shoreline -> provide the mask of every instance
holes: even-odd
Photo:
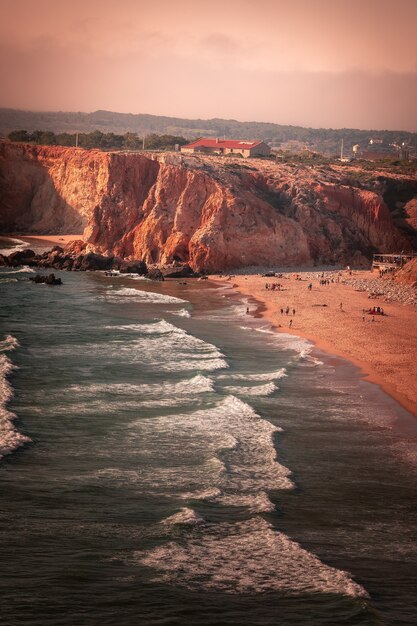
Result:
[[[229,286],[231,291],[250,298],[257,308],[249,313],[255,317],[261,318],[270,323],[273,330],[305,339],[313,343],[314,347],[328,355],[343,358],[358,367],[360,378],[379,387],[407,411],[417,418],[417,391],[412,367],[413,357],[417,352],[417,312],[414,307],[392,303],[387,303],[379,299],[375,306],[383,306],[387,314],[378,319],[378,323],[372,322],[372,316],[364,317],[362,310],[374,306],[375,302],[368,299],[367,293],[356,291],[348,285],[340,283],[332,284],[322,288],[313,283],[313,291],[306,293],[306,281],[302,280],[295,281],[290,273],[287,278],[282,279],[248,275],[234,275],[231,281],[221,276],[211,279],[219,285]],[[346,312],[328,304],[314,306],[310,301],[319,295],[323,301],[331,297],[344,295],[351,314],[346,317]],[[280,314],[281,303],[291,296],[294,307],[297,302],[296,316]],[[379,334],[378,346],[380,348],[378,360],[373,364],[370,358],[374,344],[375,328]],[[265,290],[265,283],[285,283],[285,291],[275,291]],[[343,331],[330,321],[335,332],[329,332],[329,319],[335,320],[342,315]],[[307,315],[299,310],[302,304],[309,306]],[[403,362],[398,361],[398,354],[407,356]],[[289,326],[289,319],[293,319],[293,326]],[[388,320],[388,324],[381,325]]]

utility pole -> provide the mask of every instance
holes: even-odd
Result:
[[[143,135],[142,148],[144,151],[145,149],[145,135]]]
[[[75,147],[78,148],[78,138],[79,134],[80,133],[76,132]]]
[[[342,137],[341,144],[341,154],[340,159],[343,160],[344,143],[344,140]]]

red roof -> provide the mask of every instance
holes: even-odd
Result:
[[[186,148],[194,148],[198,147],[213,148],[244,149],[250,149],[264,142],[257,140],[253,141],[243,140],[225,140],[209,138],[201,138],[196,141],[181,147]]]

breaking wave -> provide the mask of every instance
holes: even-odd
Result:
[[[231,394],[247,396],[269,396],[278,390],[278,386],[276,386],[272,381],[263,385],[251,386],[227,386],[223,388]]]
[[[208,590],[236,594],[278,592],[293,596],[321,593],[339,594],[352,597],[369,597],[364,588],[355,582],[347,572],[328,566],[283,533],[274,531],[269,523],[257,516],[247,521],[212,524],[195,524],[183,541],[170,541],[153,549],[134,553],[136,561],[155,570],[154,581],[175,585],[180,585],[192,590]],[[183,516],[193,517],[189,512]]]
[[[17,339],[10,335],[0,342],[0,458],[7,454],[9,454],[22,445],[30,441],[30,439],[18,432],[13,423],[17,416],[6,408],[8,403],[13,398],[13,391],[11,386],[7,379],[8,375],[16,368],[4,352],[14,350],[19,345]]]
[[[155,304],[167,304],[171,303],[178,304],[182,304],[186,302],[185,300],[169,295],[127,287],[123,288],[116,288],[112,289],[108,289],[105,295],[103,296],[107,302],[119,303],[123,302],[130,303],[128,302]]]

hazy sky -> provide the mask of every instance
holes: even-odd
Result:
[[[97,109],[196,118],[220,117],[320,127],[348,127],[417,130],[417,0],[70,0],[0,0],[0,106],[39,110],[93,111]]]

